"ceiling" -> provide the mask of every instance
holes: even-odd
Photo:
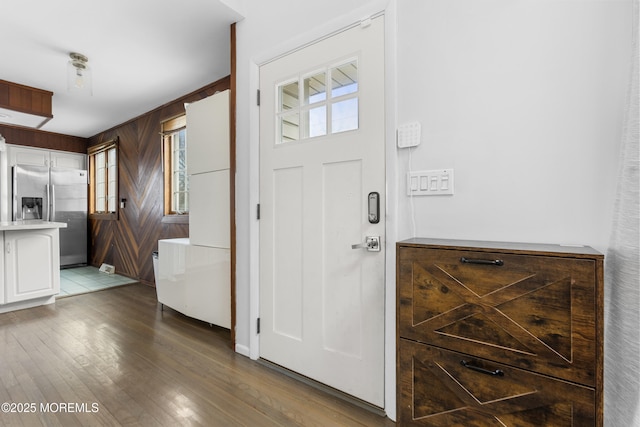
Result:
[[[240,14],[228,7],[223,0],[113,0],[97,2],[82,0],[2,0],[3,21],[0,25],[0,79],[53,92],[52,108],[53,118],[40,130],[82,137],[90,137],[218,80],[230,73],[229,26],[242,18]],[[67,64],[70,52],[78,52],[88,57],[93,79],[93,96],[87,97],[67,93]]]

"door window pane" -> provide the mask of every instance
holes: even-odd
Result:
[[[327,134],[327,109],[326,105],[322,105],[322,106],[315,108],[308,109],[306,112],[306,116],[307,130],[305,137],[310,138],[319,136],[323,136]]]
[[[332,105],[332,129],[333,133],[337,133],[352,130],[358,129],[358,98],[351,98],[346,100],[338,102]]]
[[[294,113],[280,117],[280,132],[281,138],[278,140],[281,142],[285,142],[296,141],[300,139],[299,127],[300,117],[299,113]]]
[[[304,79],[304,100],[307,105],[327,100],[326,99],[326,73],[322,72]]]
[[[358,90],[358,76],[357,61],[352,61],[350,62],[331,69],[332,89],[332,97],[336,97],[357,92]]]
[[[279,86],[279,111],[281,112],[298,108],[299,106],[299,85],[298,80],[294,82],[290,83]]]

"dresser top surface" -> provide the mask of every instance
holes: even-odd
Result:
[[[413,247],[423,247],[443,249],[452,249],[482,251],[501,251],[510,252],[547,254],[558,256],[576,256],[592,258],[604,258],[603,254],[588,246],[551,244],[506,242],[447,239],[425,238],[413,238],[397,242],[398,246]]]

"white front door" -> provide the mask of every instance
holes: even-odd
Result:
[[[378,406],[384,407],[384,269],[385,261],[384,38],[384,19],[379,17],[364,25],[356,26],[264,65],[260,69],[261,104],[260,109],[260,315],[260,357]],[[379,237],[378,251],[352,247],[366,242],[367,236]],[[379,194],[377,218],[370,217],[377,205],[368,201],[375,193]]]

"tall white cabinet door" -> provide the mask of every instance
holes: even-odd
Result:
[[[230,168],[229,143],[230,136],[229,109],[229,89],[196,102],[188,104],[186,108],[187,134],[187,149],[188,173],[191,175]]]
[[[5,298],[7,303],[49,296],[59,293],[60,288],[59,261],[59,238],[57,229],[42,229],[44,230],[13,231],[5,231],[4,235],[5,289],[6,293]]]
[[[190,175],[190,200],[189,229],[190,243],[193,245],[206,246],[218,248],[230,248],[230,180],[229,169],[219,171]]]

